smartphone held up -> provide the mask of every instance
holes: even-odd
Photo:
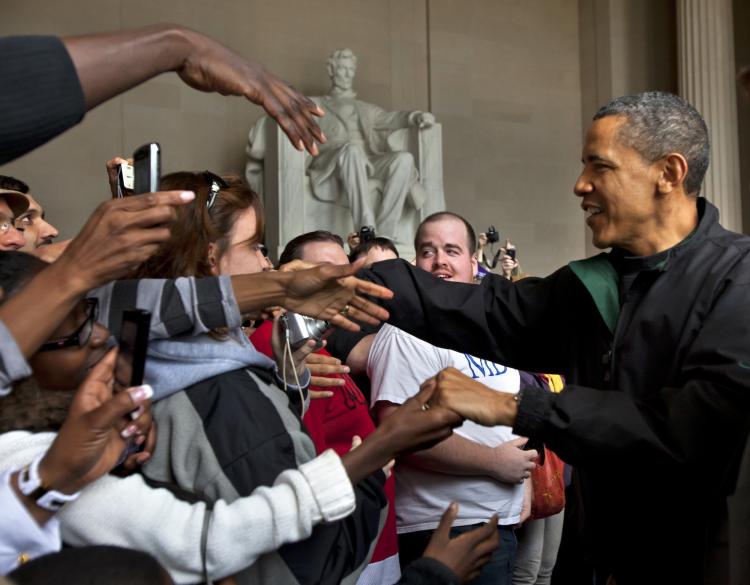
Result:
[[[133,154],[133,164],[125,163],[119,164],[117,168],[117,194],[119,198],[151,192],[159,191],[161,168],[160,154],[162,150],[157,142],[151,142],[138,147]]]
[[[137,309],[124,310],[118,343],[119,347],[114,374],[114,391],[119,392],[133,386],[138,386],[142,384],[144,375],[151,316],[149,311]]]

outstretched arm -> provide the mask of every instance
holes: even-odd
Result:
[[[435,472],[461,476],[476,476],[483,475],[502,483],[511,484],[518,484],[529,478],[537,457],[536,450],[522,450],[527,439],[520,438],[509,441],[495,447],[483,445],[454,433],[452,436],[431,448],[410,455],[406,458],[412,466]]]
[[[79,78],[88,110],[162,73],[172,71],[176,72],[186,84],[201,91],[244,97],[261,106],[276,120],[295,146],[300,149],[306,148],[312,155],[317,154],[316,142],[326,141],[312,117],[324,114],[318,106],[257,63],[244,57],[215,41],[195,31],[175,25],[160,24],[138,29],[63,38]]]
[[[30,357],[55,329],[76,303],[87,291],[126,274],[150,256],[169,235],[168,224],[174,216],[174,207],[188,202],[194,198],[193,194],[175,191],[149,194],[104,202],[92,214],[77,237],[70,243],[59,259],[36,275],[23,290],[0,305],[0,318],[15,341],[23,356]]]

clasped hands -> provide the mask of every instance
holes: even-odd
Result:
[[[453,411],[462,417],[484,426],[494,426],[498,425],[513,426],[517,412],[517,404],[514,394],[494,391],[483,384],[463,374],[455,368],[447,368],[427,380],[421,385],[421,389],[431,392],[430,397],[425,404],[425,408],[442,407]]]

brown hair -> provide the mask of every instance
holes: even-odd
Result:
[[[363,243],[361,243],[352,250],[349,255],[349,261],[353,263],[361,257],[366,256],[371,249],[376,248],[393,252],[398,259],[400,257],[399,253],[392,240],[381,236],[377,236]]]
[[[253,208],[256,213],[256,233],[255,242],[263,240],[264,218],[261,200],[241,177],[234,175],[221,176],[223,183],[210,209],[206,208],[211,186],[211,178],[208,174],[182,171],[163,176],[160,186],[162,190],[192,190],[196,196],[193,203],[176,208],[177,217],[171,226],[172,236],[160,246],[156,253],[133,273],[131,278],[176,278],[184,276],[206,277],[212,275],[208,255],[209,243],[217,243],[219,257],[225,253],[228,247],[233,226],[239,214],[246,209]]]
[[[318,230],[297,236],[287,243],[279,259],[279,266],[295,260],[302,259],[304,246],[310,243],[327,242],[336,244],[343,249],[344,245],[341,237],[329,231],[323,230]]]
[[[475,232],[470,223],[462,216],[449,211],[441,211],[432,214],[424,219],[418,226],[414,240],[414,247],[416,252],[419,252],[419,245],[422,229],[426,224],[436,222],[445,219],[454,219],[463,223],[466,229],[467,235],[467,247],[470,255],[474,255],[477,250],[477,242]]]

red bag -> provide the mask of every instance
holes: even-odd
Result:
[[[530,520],[539,519],[554,515],[562,510],[565,504],[564,463],[557,455],[545,447],[544,464],[535,466],[531,473],[532,487],[532,496]]]

